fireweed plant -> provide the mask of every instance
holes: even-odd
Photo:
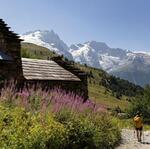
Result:
[[[42,149],[59,148],[74,148],[72,149],[81,148],[104,148],[114,148],[120,139],[120,132],[116,126],[112,122],[110,118],[104,105],[99,105],[89,99],[85,103],[83,98],[76,94],[72,92],[67,92],[60,88],[56,88],[48,90],[42,90],[41,85],[35,86],[25,87],[20,90],[16,88],[16,84],[12,80],[10,83],[6,83],[0,92],[0,131],[1,129],[0,138],[0,147],[5,148],[31,148]]]

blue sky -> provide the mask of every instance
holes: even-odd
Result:
[[[28,31],[39,29],[44,30],[49,30],[53,29],[60,37],[62,39],[69,45],[73,43],[85,42],[90,40],[94,40],[103,42],[107,43],[111,47],[117,47],[125,49],[134,50],[141,50],[150,51],[150,0],[0,0],[0,18],[3,18],[10,27],[16,32],[20,34],[24,33]]]

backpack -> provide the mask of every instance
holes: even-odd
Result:
[[[143,126],[141,117],[139,116],[135,116],[133,120],[134,120],[135,127],[137,128],[141,128]]]

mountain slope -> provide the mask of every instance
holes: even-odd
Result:
[[[143,86],[148,83],[150,83],[150,56],[148,53],[140,52],[142,53],[133,52],[117,48],[112,48],[108,47],[105,43],[93,41],[91,41],[83,44],[79,44],[73,45],[70,46],[70,52],[72,53],[73,57],[76,62],[80,62],[82,64],[86,64],[93,67],[100,68],[114,75],[127,80],[136,84]]]
[[[58,54],[56,54],[53,50],[53,52],[48,49],[41,46],[36,45],[31,43],[22,43],[21,46],[21,53],[22,57],[27,58],[31,58],[35,59],[33,58],[40,59],[48,59],[55,56],[58,56]]]
[[[24,42],[31,43],[44,47],[48,48],[49,50],[54,51],[59,54],[64,56],[71,60],[73,59],[71,54],[69,53],[69,49],[68,47],[59,37],[53,30],[49,31],[45,31],[37,30],[35,31],[29,32],[25,34],[21,35],[21,39],[25,40],[24,41]]]
[[[88,73],[88,83],[89,93],[89,97],[97,102],[106,106],[110,108],[114,108],[117,106],[118,106],[123,109],[127,107],[128,105],[128,101],[129,99],[134,97],[136,94],[141,93],[142,93],[143,89],[140,87],[128,82],[128,81],[120,79],[119,79],[110,75],[104,71],[103,70],[90,67],[74,63],[74,67],[76,67]],[[22,57],[34,58],[47,59],[47,55],[50,58],[58,55],[50,51],[49,49],[29,43],[22,43],[22,50],[21,48],[22,53]]]
[[[131,62],[126,65],[123,66],[115,71],[112,72],[112,74],[121,78],[123,78],[130,81],[131,82],[135,83],[136,84],[141,84],[139,85],[144,86],[146,84],[150,84],[150,56],[149,56],[146,54],[141,53],[137,53],[135,57]]]

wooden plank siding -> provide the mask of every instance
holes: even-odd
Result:
[[[60,66],[55,62],[51,60],[44,60],[32,59],[22,58],[22,61],[23,75],[26,80],[54,80],[71,81],[82,81],[79,78],[70,72],[66,70]]]

